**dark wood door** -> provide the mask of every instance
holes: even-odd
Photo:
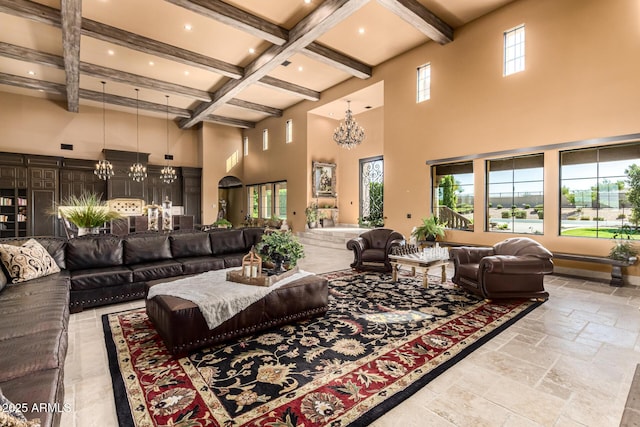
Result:
[[[30,209],[29,222],[29,227],[30,235],[39,236],[52,236],[56,235],[57,216],[55,214],[56,205],[58,201],[58,168],[34,167],[29,167],[29,175],[30,179],[29,192],[29,205]]]
[[[200,168],[187,168],[183,167],[182,170],[183,191],[182,192],[183,197],[184,215],[193,215],[195,224],[201,224],[201,204],[202,172]]]

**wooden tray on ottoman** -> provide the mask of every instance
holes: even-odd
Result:
[[[299,272],[299,268],[297,266],[287,271],[277,274],[269,275],[264,273],[257,277],[251,278],[244,276],[241,269],[227,272],[226,278],[229,281],[251,285],[258,286],[270,286],[281,280]]]

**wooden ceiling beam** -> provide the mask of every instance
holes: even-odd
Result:
[[[453,41],[453,28],[416,0],[377,0],[377,2],[404,20],[436,42],[443,45]]]
[[[209,101],[213,98],[209,92],[146,77],[88,63],[80,62],[80,73],[92,77],[99,78],[149,89],[202,101]],[[64,69],[64,62],[62,57],[11,44],[0,42],[0,56],[53,67],[59,69]],[[282,116],[282,110],[272,107],[233,98],[228,104],[278,117]]]
[[[314,42],[301,51],[301,53],[315,60],[340,70],[361,79],[366,79],[371,77],[372,73],[371,67],[348,56],[334,50],[324,45]]]
[[[214,95],[214,99],[210,102],[199,105],[191,118],[180,121],[180,126],[185,129],[196,124],[250,85],[256,83],[293,54],[312,43],[316,39],[365,5],[369,0],[327,0],[299,22],[289,33],[289,40],[282,46],[273,46],[268,49],[245,68],[245,74],[242,79],[227,81]]]
[[[280,109],[259,104],[235,98],[229,100],[228,105],[230,105],[249,110],[264,113],[271,116],[278,117],[282,117],[283,111]]]
[[[316,91],[288,82],[269,76],[264,76],[256,83],[262,86],[292,95],[298,96],[304,99],[312,101],[318,101],[320,98],[320,92]]]
[[[1,12],[28,19],[38,22],[59,27],[61,27],[61,19],[60,12],[58,10],[42,4],[26,0],[0,0],[0,12]]]
[[[243,10],[219,0],[164,0],[170,3],[215,20],[231,27],[247,33],[276,45],[282,45],[288,40],[288,31],[283,28],[257,16],[250,14]]]
[[[66,93],[65,85],[31,78],[28,78],[0,72],[0,84],[4,84],[22,88],[37,90],[52,94],[64,96]],[[151,111],[166,114],[167,108],[165,104],[158,104],[110,94],[104,94],[104,101],[106,104],[122,106],[135,109],[137,105],[140,110]],[[207,121],[243,128],[255,127],[255,123],[253,122],[219,116],[212,116],[207,118]],[[84,89],[79,89],[79,98],[102,103],[103,99],[103,93]],[[187,118],[191,116],[191,110],[169,106],[169,113],[178,117]]]
[[[61,0],[61,8],[62,38],[63,54],[66,82],[67,107],[68,111],[77,113],[79,108],[79,88],[80,72],[79,68],[80,58],[80,43],[82,19],[82,0]]]
[[[247,129],[248,128],[255,128],[255,122],[248,121],[239,119],[224,117],[216,115],[210,115],[205,117],[203,121],[208,122],[220,124]]]
[[[267,41],[276,45],[283,45],[288,39],[289,31],[262,18],[235,7],[219,0],[164,0],[166,1],[230,26]],[[338,69],[359,78],[365,79],[371,77],[371,67],[330,48],[314,42],[302,49],[301,53],[313,59]]]

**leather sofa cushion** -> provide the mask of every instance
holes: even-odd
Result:
[[[119,267],[95,268],[75,271],[71,273],[71,287],[72,291],[80,290],[95,289],[106,287],[117,286],[133,282],[133,274],[131,270],[125,266]]]
[[[243,236],[245,243],[245,251],[251,250],[251,247],[257,245],[261,240],[264,233],[264,228],[253,227],[251,228],[247,228],[243,229]]]
[[[0,319],[0,342],[9,341],[18,337],[33,335],[44,331],[55,330],[65,330],[68,322],[69,312],[68,304],[65,299],[56,298],[50,306],[42,305],[33,308],[29,308],[23,304],[22,310],[3,313]],[[15,301],[12,301],[13,308],[15,308]]]
[[[32,373],[31,374],[0,383],[3,394],[13,402],[17,402],[26,403],[29,409],[34,408],[34,404],[40,409],[40,403],[53,402],[57,402],[62,407],[64,400],[64,394],[63,375],[62,370],[58,368],[54,368]],[[60,425],[60,419],[62,411],[47,411],[45,407],[43,412],[38,412],[24,411],[23,414],[28,420],[36,419],[40,419],[41,426],[56,426]]]
[[[213,255],[220,255],[239,252],[245,252],[245,243],[243,235],[243,230],[235,230],[221,230],[211,231],[209,234],[211,241]]]
[[[386,258],[386,250],[378,248],[370,248],[372,249],[367,249],[363,251],[361,257],[363,262],[383,262]]]
[[[129,266],[133,274],[133,282],[141,282],[158,279],[182,275],[183,273],[182,264],[175,260],[165,260],[148,263],[142,263]]]
[[[123,244],[121,239],[110,236],[83,236],[78,238],[70,239],[67,244],[66,249],[66,261],[67,269],[72,271],[123,265]]]
[[[509,238],[494,245],[494,250],[496,255],[528,256],[545,259],[551,259],[554,255],[544,247],[534,240],[526,237],[519,237],[515,238]]]
[[[194,232],[192,233],[178,234],[170,236],[170,245],[173,258],[199,257],[202,256],[212,255],[211,243],[208,233],[202,232]]]
[[[459,276],[464,277],[470,279],[477,280],[478,276],[479,263],[471,263],[469,264],[461,264],[457,266]]]
[[[168,235],[160,234],[143,234],[139,235],[131,235],[125,238],[124,243],[124,264],[131,266],[136,264],[170,259],[172,256],[169,239]]]
[[[222,256],[221,256],[217,258],[222,258],[224,261],[224,267],[227,268],[236,267],[240,267],[242,264],[242,260],[245,254],[243,253],[239,253],[237,254],[229,254]]]
[[[66,269],[66,245],[67,243],[65,239],[61,238],[48,237],[44,238],[39,237],[35,238],[49,253],[55,261],[58,266],[62,269]]]
[[[65,270],[58,273],[40,278],[31,280],[27,282],[7,286],[0,294],[0,307],[3,307],[3,301],[15,298],[21,298],[25,296],[43,293],[53,295],[53,294],[60,295],[68,294],[69,286],[69,272]]]
[[[216,270],[220,269],[225,268],[224,259],[219,258],[210,256],[205,256],[201,257],[179,258],[175,260],[182,264],[183,274],[192,274],[201,273],[212,270]]]
[[[51,329],[28,335],[13,338],[0,341],[0,374],[0,381],[6,381],[40,371],[48,369],[54,369],[63,366],[67,348],[67,331],[63,329]]]

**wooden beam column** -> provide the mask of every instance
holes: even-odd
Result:
[[[79,108],[79,80],[80,72],[79,68],[80,56],[80,46],[82,15],[82,11],[81,0],[61,0],[61,8],[62,38],[64,65],[66,78],[67,108],[69,111],[77,113]]]

